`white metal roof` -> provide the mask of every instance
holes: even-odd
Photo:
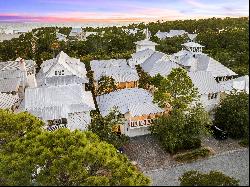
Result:
[[[59,64],[62,66],[74,75],[79,77],[82,78],[87,81],[88,79],[86,75],[87,73],[84,63],[80,62],[80,59],[72,58],[62,51],[54,58],[49,60],[44,61],[41,65],[41,68],[38,74],[37,73],[37,78],[41,80],[38,81],[43,82],[43,79],[45,79],[52,69],[52,68],[58,64]]]
[[[46,86],[44,85],[51,86],[63,85],[74,84],[81,84],[88,83],[89,80],[87,78],[83,78],[73,75],[67,75],[63,76],[60,76],[48,77],[44,79],[40,80],[39,78],[38,83],[38,85],[41,86]]]
[[[154,65],[152,69],[149,73],[150,76],[152,77],[158,74],[158,73],[163,76],[164,76],[164,77],[169,75],[172,70],[172,69],[181,67],[177,64],[171,61],[160,60],[162,61],[157,61]]]
[[[51,86],[47,87],[27,88],[25,92],[25,109],[31,113],[45,120],[67,118],[69,113],[80,112],[90,111],[96,109],[94,104],[93,99],[91,92],[84,91],[82,86],[78,84],[69,84],[71,85]]]
[[[130,56],[132,56],[129,60],[128,58],[128,63],[131,67],[135,67],[133,66],[138,65],[142,63],[154,53],[154,52],[156,52],[151,49],[147,48],[147,49],[142,50],[135,53]]]
[[[15,60],[17,61],[12,61],[0,62],[0,71],[9,71],[20,70],[19,61]],[[25,60],[25,65],[27,70],[29,70],[35,67],[36,65],[36,63],[32,60]]]
[[[119,111],[123,114],[127,113],[128,111],[133,116],[140,116],[144,114],[153,114],[161,112],[163,112],[163,110],[153,103],[153,98],[151,94],[147,91],[143,89],[139,88],[132,88],[128,89],[117,90],[108,94],[102,95],[97,97],[97,103],[102,116],[104,116],[108,115],[108,114],[112,108],[117,107]]]
[[[97,81],[103,76],[112,76],[110,77],[114,78],[115,82],[125,82],[138,81],[139,79],[139,77],[137,71],[134,69],[133,69],[127,65],[128,66],[122,67],[116,67],[104,68],[96,69],[96,71],[94,71],[94,80]]]
[[[112,59],[108,60],[93,60],[90,62],[91,70],[94,71],[98,71],[98,69],[103,68],[101,69],[105,68],[120,67],[127,67],[127,63],[126,59]]]
[[[8,94],[4,93],[0,93],[0,109],[10,109],[19,99],[17,95]]]
[[[214,77],[219,77],[228,76],[237,75],[237,74],[217,61],[214,59],[206,55],[202,54],[201,55],[197,55],[198,64],[197,65],[197,70],[200,71],[207,71],[211,72]]]
[[[0,92],[7,92],[18,91],[18,88],[20,84],[20,78],[12,78],[8,79],[0,79]]]
[[[223,90],[223,89],[220,85],[220,84],[216,82],[216,81],[210,72],[202,71],[198,71],[194,72],[188,72],[188,75],[191,79],[195,87],[198,88],[198,92],[201,94],[216,93],[217,93]]]
[[[163,57],[167,57],[165,56],[167,55],[161,52],[155,51],[154,53],[141,64],[141,66],[144,71],[149,73],[152,69],[155,63],[158,61],[163,59]]]

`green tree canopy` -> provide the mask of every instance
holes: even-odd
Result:
[[[1,110],[0,108],[0,139],[3,145],[4,144],[16,140],[25,136],[30,131],[38,133],[41,132],[41,128],[44,124],[44,123],[34,116],[26,112],[19,113],[15,115],[10,111],[6,110]]]
[[[109,114],[107,116],[103,117],[98,113],[96,112],[92,112],[92,120],[90,125],[89,126],[89,130],[93,132],[99,136],[101,140],[102,140],[114,145],[117,149],[118,148],[122,146],[128,142],[128,137],[122,134],[120,135],[116,135],[118,134],[114,131],[114,128],[116,128],[120,125],[124,124],[124,122],[122,118],[122,114],[119,113],[117,109],[113,109],[115,110],[111,110]]]
[[[227,131],[228,131],[230,137],[235,138],[249,138],[249,95],[246,93],[243,92],[239,93],[235,93],[227,96],[215,110],[214,123],[214,124],[223,129]]]
[[[122,154],[116,152],[114,146],[105,142],[100,140],[98,136],[88,131],[83,132],[76,130],[72,132],[68,129],[61,129],[51,132],[41,130],[39,134],[35,130],[29,129],[23,137],[13,139],[0,149],[0,185],[25,185],[29,186],[34,185],[70,186],[101,185],[124,186],[143,185],[150,185],[150,179],[146,177],[135,168],[129,161],[127,157]],[[12,113],[1,116],[1,120],[5,121],[10,119],[13,127],[18,124],[10,118],[17,115]],[[33,125],[29,124],[32,123],[33,117],[30,116],[24,119],[30,122],[25,123],[27,127],[22,126],[22,130]],[[38,119],[34,124],[41,122]],[[12,131],[6,129],[7,132]]]
[[[198,93],[197,88],[195,88],[192,82],[192,81],[187,74],[187,71],[182,68],[176,68],[171,71],[171,72],[166,78],[161,80],[160,83],[161,84],[157,83],[159,86],[157,90],[154,94],[154,99],[153,101],[159,105],[161,107],[165,107],[168,102],[173,108],[187,108],[193,101],[197,101],[198,97]]]
[[[115,80],[111,77],[107,76],[103,76],[99,79],[101,80],[98,80],[98,85],[97,94],[100,95],[109,93],[116,90],[117,88],[115,82]]]
[[[206,126],[211,124],[210,118],[208,114],[200,104],[196,105],[198,106],[192,107],[185,111],[177,109],[172,110],[170,116],[163,116],[155,120],[150,128],[151,133],[158,139],[165,149],[171,153],[174,153],[180,150],[190,149],[197,148],[201,146],[201,137],[207,134],[208,130]]]
[[[221,172],[217,171],[211,171],[208,173],[202,173],[198,171],[193,170],[185,172],[180,178],[179,176],[180,183],[181,181],[180,186],[239,186],[239,181],[232,177],[230,177],[226,175]]]

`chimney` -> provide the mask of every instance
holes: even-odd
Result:
[[[26,69],[26,65],[24,59],[20,58],[19,63],[19,67],[21,71],[26,72],[27,70]]]

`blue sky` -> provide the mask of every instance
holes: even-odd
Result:
[[[77,22],[97,22],[142,21],[171,20],[182,19],[195,19],[211,17],[234,17],[249,16],[249,4],[248,0],[153,0],[78,0],[0,0],[0,22]]]

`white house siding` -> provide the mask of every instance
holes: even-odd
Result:
[[[220,93],[217,93],[217,98],[212,99],[208,99],[208,94],[205,94],[201,95],[200,100],[204,107],[206,111],[211,111],[213,109],[219,104],[220,100]]]
[[[124,129],[123,130],[124,134],[130,137],[140,136],[145,135],[150,133],[149,128],[149,126],[145,126],[141,127],[132,128],[128,125],[128,121],[127,120],[123,126]]]

